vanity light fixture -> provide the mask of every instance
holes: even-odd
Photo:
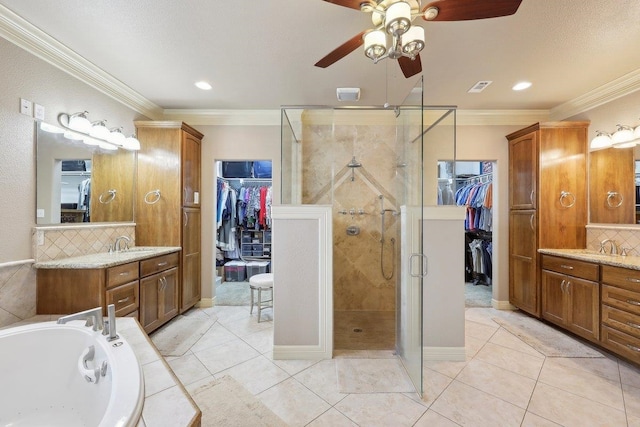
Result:
[[[123,132],[123,127],[117,127],[109,129],[106,125],[106,120],[102,120],[90,122],[87,116],[89,114],[86,110],[82,112],[73,114],[61,113],[58,117],[58,121],[66,131],[64,136],[70,139],[82,139],[85,144],[98,146],[103,149],[108,150],[116,150],[120,147],[129,150],[140,150],[140,143],[134,134],[127,138]]]
[[[613,143],[611,136],[608,132],[600,131],[596,131],[596,137],[593,138],[590,144],[590,149],[595,150],[602,149],[611,147]]]
[[[632,147],[636,145],[634,134],[634,130],[629,126],[622,125],[618,124],[618,128],[616,132],[612,136],[613,148],[628,148]]]

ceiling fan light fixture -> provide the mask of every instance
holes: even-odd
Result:
[[[365,34],[364,39],[364,51],[366,56],[371,59],[375,61],[379,59],[388,51],[386,46],[387,42],[386,35],[382,30],[375,30],[369,32]]]
[[[424,28],[418,25],[414,25],[403,35],[402,40],[402,52],[407,55],[413,58],[424,48],[425,44],[425,35]]]
[[[438,16],[439,10],[436,6],[431,6],[426,9],[423,13],[423,19],[428,21],[433,20]]]
[[[411,26],[411,6],[403,0],[390,5],[386,10],[384,21],[384,24],[386,32],[395,36],[398,37],[404,34]]]

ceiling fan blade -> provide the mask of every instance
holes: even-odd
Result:
[[[363,37],[365,31],[363,31],[350,39],[346,42],[339,46],[316,63],[315,66],[325,68],[331,65],[346,56],[353,51],[364,44]]]
[[[324,1],[338,5],[358,10],[362,9],[361,8],[361,4],[367,1],[363,0],[324,0]]]
[[[408,57],[403,56],[398,58],[398,62],[403,73],[406,79],[422,72],[422,67],[421,60],[419,54],[413,60]]]
[[[430,21],[456,21],[484,19],[511,15],[516,13],[520,5],[522,0],[493,0],[489,1],[471,0],[437,0],[429,3],[423,8],[423,12],[432,7],[438,8],[438,15]]]

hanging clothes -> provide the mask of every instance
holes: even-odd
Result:
[[[466,230],[475,230],[492,231],[492,181],[486,182],[472,182],[464,185],[457,190],[455,194],[455,203],[460,206],[466,206],[465,227]]]

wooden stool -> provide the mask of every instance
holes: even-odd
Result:
[[[251,294],[251,303],[250,314],[252,314],[254,303],[254,291],[257,290],[258,294],[258,298],[256,303],[258,312],[258,322],[261,322],[261,310],[264,308],[273,308],[273,286],[274,282],[272,273],[262,273],[254,275],[249,279]],[[271,291],[271,299],[266,300],[262,300],[262,290]]]

